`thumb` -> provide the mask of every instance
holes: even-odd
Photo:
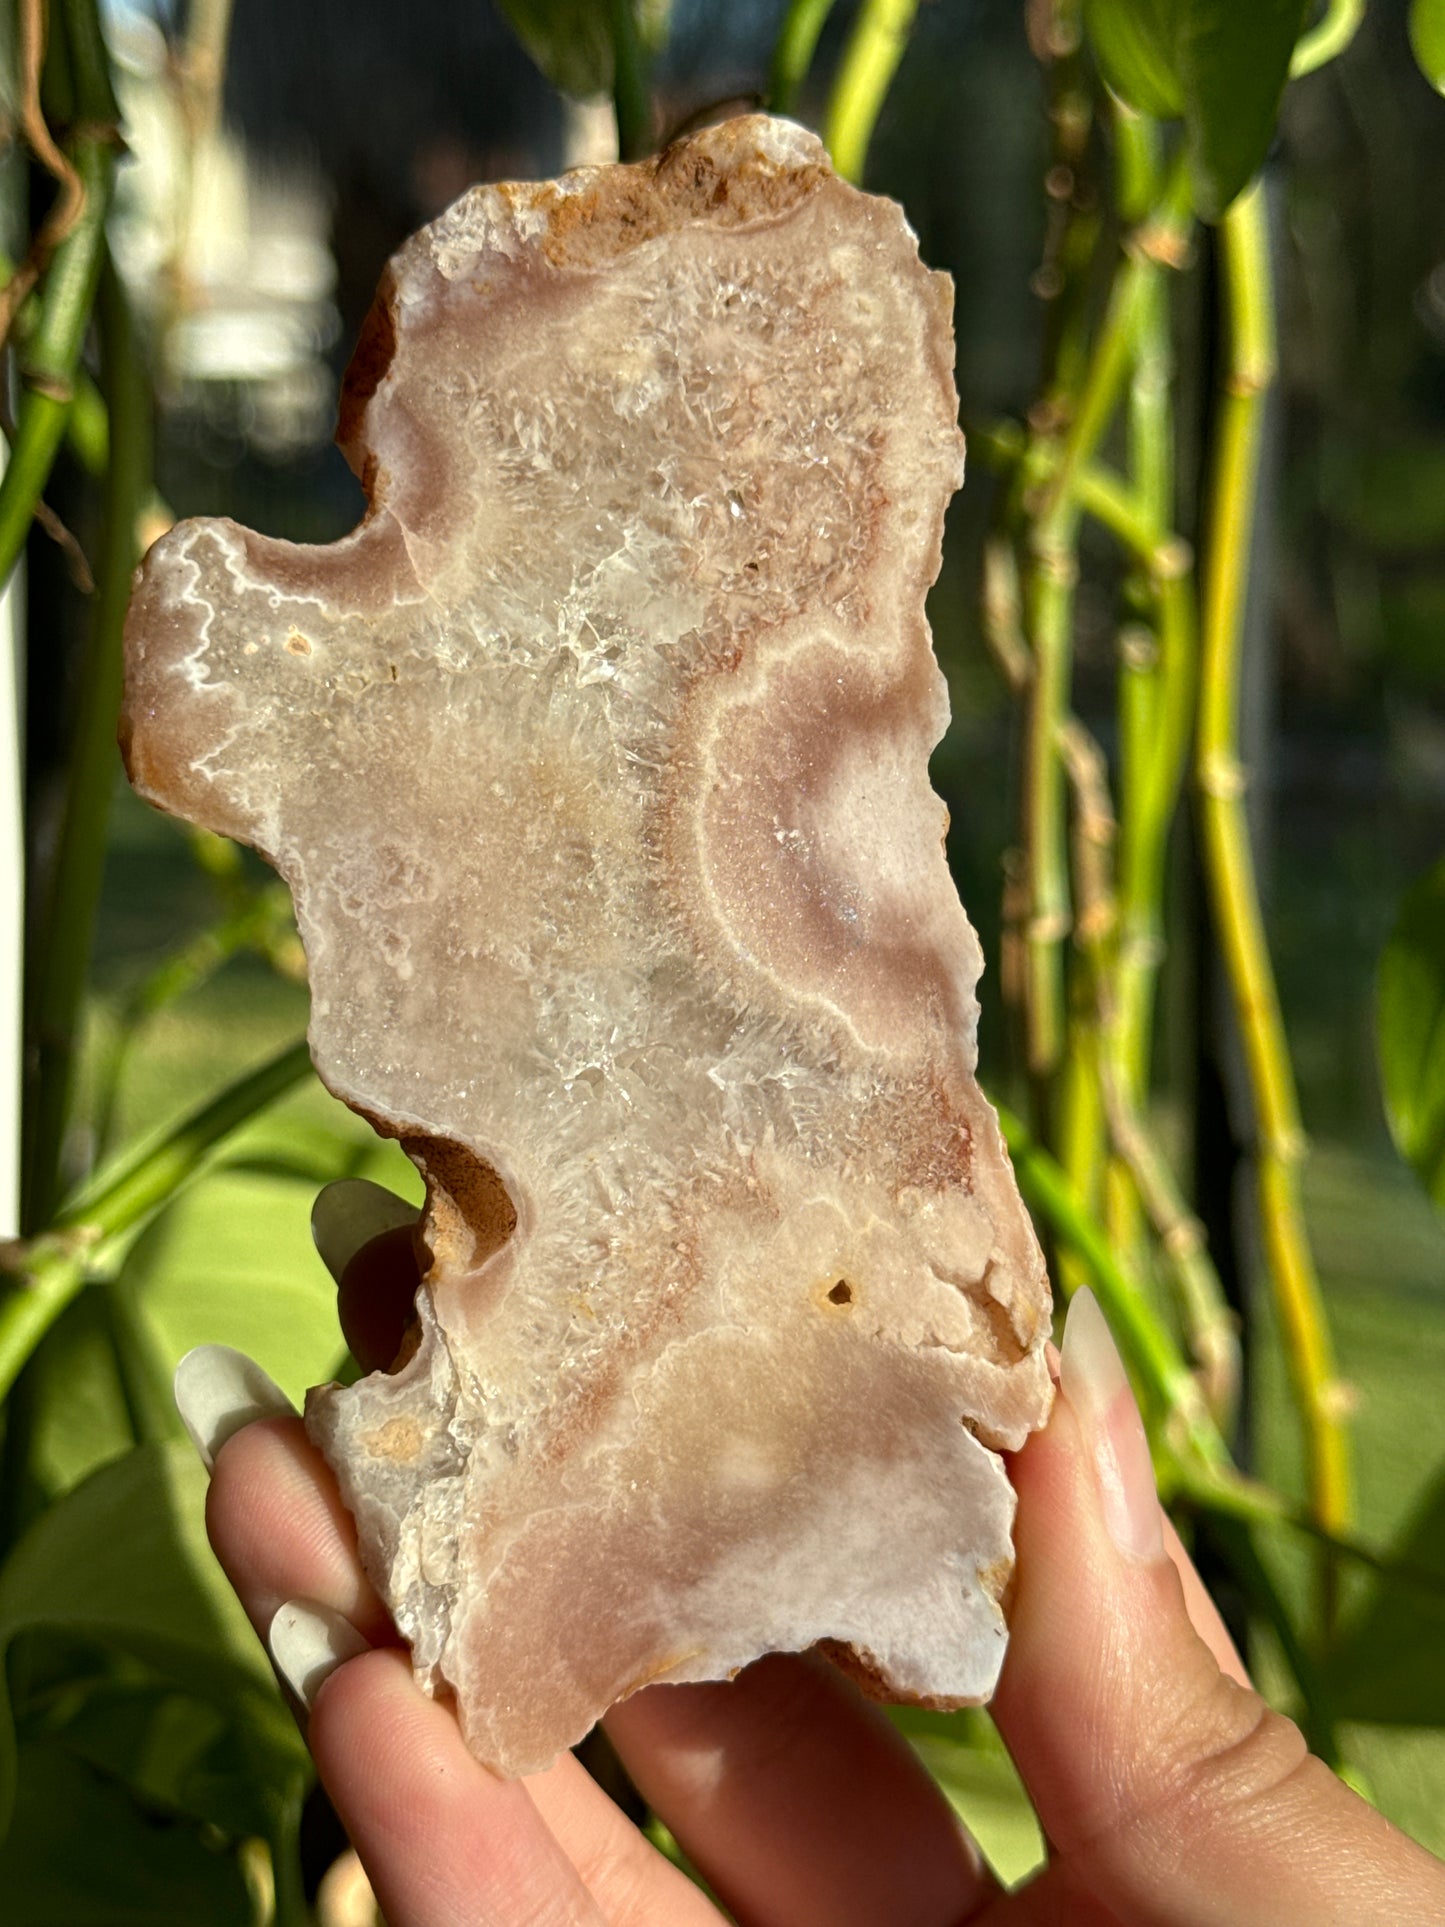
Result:
[[[1168,1553],[1143,1428],[1118,1356],[1093,1296],[1082,1290],[1072,1302],[1064,1336],[1059,1399],[1049,1424],[1011,1463],[1019,1498],[1016,1590],[1009,1652],[993,1711],[1029,1790],[1052,1850],[1049,1868],[1021,1894],[996,1902],[1000,1922],[1167,1923],[1174,1927],[1352,1927],[1375,1919],[1409,1927],[1445,1920],[1445,1868],[1348,1789],[1308,1750],[1298,1729],[1227,1672],[1191,1622],[1179,1573]]]

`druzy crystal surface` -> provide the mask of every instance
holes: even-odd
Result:
[[[947,501],[961,479],[947,278],[925,271],[898,207],[838,181],[816,140],[791,124],[754,116],[704,131],[644,165],[583,170],[551,183],[475,188],[391,263],[347,379],[339,438],[372,503],[361,526],[333,547],[296,547],[214,519],[180,524],[147,557],[129,620],[124,747],[136,786],[164,807],[263,850],[291,884],[311,970],[311,1049],[326,1085],[407,1149],[428,1181],[427,1271],[412,1337],[392,1372],[311,1394],[306,1419],[356,1517],[364,1558],[431,1688],[452,1693],[472,1750],[507,1774],[538,1768],[644,1682],[724,1678],[763,1651],[823,1645],[879,1693],[945,1706],[985,1699],[1001,1665],[1013,1500],[997,1449],[1018,1447],[1047,1410],[1047,1280],[992,1114],[974,1082],[978,944],[951,885],[926,764],[948,716],[924,614]]]

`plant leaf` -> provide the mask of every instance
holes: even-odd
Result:
[[[1218,220],[1263,163],[1273,132],[1293,50],[1306,21],[1307,0],[1257,0],[1245,7],[1236,0],[1089,0],[1085,23],[1105,78],[1122,99],[1143,113],[1185,120],[1196,211],[1206,220]]]
[[[1187,16],[1181,36],[1185,74],[1186,119],[1197,210],[1204,220],[1217,221],[1262,165],[1272,139],[1295,45],[1303,29],[1309,8],[1299,0],[1254,0],[1246,7],[1237,0],[1185,0],[1180,10]]]
[[[581,98],[610,90],[613,80],[613,46],[608,7],[595,0],[499,0],[501,10],[534,62],[560,91]]]
[[[630,4],[640,42],[652,52],[666,39],[672,0],[561,0],[497,0],[503,14],[537,66],[560,91],[579,98],[611,91],[615,76],[613,15],[619,4]]]
[[[0,1884],[7,1918],[36,1927],[170,1927],[181,1921],[204,1921],[208,1927],[250,1927],[256,1918],[256,1904],[234,1852],[208,1840],[200,1827],[139,1806],[123,1786],[73,1755],[56,1739],[44,1739],[26,1744],[14,1824],[0,1847]]]
[[[1409,18],[1409,38],[1417,63],[1426,80],[1438,91],[1445,93],[1445,0],[1413,0]]]
[[[208,1549],[204,1524],[206,1477],[188,1443],[144,1445],[91,1476],[45,1513],[25,1535],[0,1573],[0,1835],[10,1820],[16,1785],[16,1710],[26,1710],[26,1667],[15,1663],[18,1645],[53,1635],[139,1660],[156,1671],[172,1688],[219,1706],[256,1748],[272,1786],[297,1789],[306,1771],[304,1750],[277,1692],[258,1643]]]
[[[24,1424],[26,1493],[18,1505],[24,1521],[104,1464],[122,1456],[136,1444],[116,1356],[104,1285],[90,1285],[80,1293],[45,1337],[27,1367],[25,1414],[15,1414],[17,1428]],[[18,1430],[8,1449],[13,1452],[20,1436]]]
[[[279,1818],[277,1790],[266,1778],[267,1763],[222,1706],[174,1690],[152,1672],[130,1678],[114,1667],[87,1690],[76,1693],[73,1668],[61,1698],[64,1717],[43,1721],[44,1735],[60,1739],[69,1752],[111,1779],[121,1782],[144,1808],[209,1825],[233,1840],[275,1835]]]
[[[1362,1610],[1331,1657],[1324,1675],[1332,1705],[1340,1717],[1373,1723],[1423,1727],[1445,1726],[1445,1475],[1436,1477],[1390,1554],[1391,1561],[1419,1579],[1384,1574],[1372,1588]]]
[[[1445,865],[1443,861],[1407,892],[1394,930],[1381,958],[1377,983],[1377,1041],[1386,1114],[1398,1148],[1418,1173],[1436,1204],[1445,1210]]]
[[[1086,0],[1085,25],[1102,73],[1111,90],[1136,110],[1165,120],[1182,117],[1185,106],[1184,90],[1176,59],[1174,0]]]
[[[920,1708],[893,1708],[889,1717],[905,1736],[972,1835],[992,1870],[1006,1886],[1015,1886],[1040,1869],[1046,1860],[1042,1834],[1028,1795],[990,1717],[976,1708],[948,1714]]]

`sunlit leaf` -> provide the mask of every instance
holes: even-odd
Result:
[[[1409,18],[1409,36],[1416,60],[1423,75],[1438,90],[1445,93],[1445,0],[1413,0]]]
[[[1380,963],[1377,994],[1377,1037],[1385,1110],[1396,1142],[1440,1207],[1445,1210],[1445,866],[1442,862],[1408,892]]]
[[[1015,1885],[1042,1867],[1045,1857],[1042,1834],[1029,1797],[990,1718],[981,1711],[942,1713],[916,1708],[896,1708],[890,1713],[971,1833],[992,1870],[1007,1885]]]
[[[1185,120],[1196,209],[1207,220],[1217,220],[1260,167],[1269,148],[1293,52],[1309,11],[1308,0],[1257,0],[1245,7],[1236,0],[1088,0],[1085,17],[1088,33],[1106,80],[1122,99],[1145,114]]]

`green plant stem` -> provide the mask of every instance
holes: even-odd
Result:
[[[2,1400],[41,1339],[83,1284],[90,1260],[121,1235],[132,1232],[164,1205],[199,1170],[217,1144],[297,1085],[312,1067],[305,1040],[289,1045],[234,1082],[162,1136],[158,1142],[127,1153],[68,1204],[43,1234],[10,1249],[6,1265],[18,1274],[0,1288],[0,1396]]]
[[[1296,45],[1290,67],[1291,78],[1299,78],[1313,72],[1344,51],[1354,38],[1365,17],[1367,0],[1332,0],[1322,18]]]
[[[614,74],[613,90],[620,158],[625,162],[640,159],[652,151],[655,139],[648,58],[637,23],[634,0],[607,0],[613,44]]]
[[[58,448],[65,433],[79,357],[94,298],[104,250],[104,226],[114,165],[114,132],[107,130],[77,136],[70,153],[85,192],[85,204],[77,225],[55,251],[42,286],[40,319],[18,359],[21,394],[9,462],[0,485],[0,584],[7,580],[24,546],[37,505],[48,482]]]
[[[811,65],[820,35],[834,4],[834,0],[791,0],[773,51],[767,101],[772,112],[785,115],[790,113]]]
[[[1169,1334],[1148,1309],[1113,1252],[1103,1227],[1084,1209],[1060,1164],[1037,1142],[1017,1115],[995,1101],[994,1105],[1021,1190],[1031,1209],[1084,1257],[1095,1290],[1142,1395],[1146,1417],[1159,1433],[1158,1452],[1163,1495],[1209,1515],[1240,1520],[1255,1526],[1289,1528],[1432,1600],[1445,1597],[1445,1578],[1437,1571],[1386,1555],[1348,1531],[1332,1532],[1322,1528],[1312,1512],[1264,1483],[1241,1474],[1198,1397],[1197,1384]]]
[[[106,267],[99,293],[102,384],[108,400],[109,434],[102,545],[59,836],[35,922],[27,979],[32,1080],[25,1124],[23,1229],[44,1223],[58,1203],[62,1143],[69,1102],[74,1041],[83,1003],[103,863],[108,805],[116,771],[115,722],[120,700],[122,630],[138,548],[137,524],[150,484],[150,390],[126,298],[113,267]]]
[[[1278,1631],[1305,1702],[1312,1745],[1327,1759],[1338,1755],[1333,1719],[1312,1656],[1303,1649],[1285,1605],[1253,1540],[1259,1529],[1284,1528],[1302,1533],[1337,1557],[1354,1559],[1388,1583],[1402,1585],[1435,1603],[1445,1596],[1445,1582],[1437,1572],[1395,1560],[1349,1534],[1323,1532],[1314,1516],[1273,1489],[1238,1473],[1221,1436],[1199,1406],[1192,1377],[1164,1331],[1143,1308],[1134,1285],[1120,1270],[1103,1229],[1083,1211],[1061,1167],[1033,1142],[1019,1120],[1000,1108],[999,1114],[1024,1196],[1084,1256],[1095,1290],[1144,1395],[1145,1409],[1163,1436],[1158,1452],[1161,1492],[1170,1503],[1178,1502],[1248,1535],[1248,1551],[1235,1539],[1231,1546],[1250,1591]]]
[[[1334,1555],[1358,1563],[1384,1581],[1436,1602],[1445,1600],[1445,1577],[1439,1570],[1397,1558],[1374,1547],[1351,1532],[1330,1533],[1322,1529],[1307,1509],[1268,1485],[1243,1475],[1231,1466],[1201,1467],[1198,1462],[1175,1458],[1163,1471],[1169,1499],[1211,1516],[1241,1520],[1254,1526],[1287,1528]]]
[[[1120,648],[1119,871],[1120,953],[1115,1063],[1127,1099],[1136,1109],[1147,1103],[1154,981],[1162,954],[1164,847],[1186,767],[1194,661],[1181,632],[1178,551],[1165,548],[1174,517],[1174,433],[1171,388],[1172,369],[1166,272],[1156,259],[1144,257],[1128,396],[1130,490],[1148,536],[1136,555],[1141,567],[1135,590],[1147,609],[1156,640],[1153,650]],[[1154,122],[1121,108],[1115,114],[1120,210],[1125,219],[1139,220],[1159,190],[1160,138]]]
[[[1065,1075],[1065,1131],[1083,1126],[1090,1134],[1081,1148],[1065,1136],[1061,1160],[1082,1206],[1096,1212],[1103,1136],[1142,1201],[1173,1273],[1191,1350],[1201,1366],[1206,1397],[1217,1422],[1226,1426],[1232,1418],[1240,1379],[1238,1342],[1234,1324],[1197,1219],[1185,1204],[1165,1157],[1148,1132],[1140,1107],[1123,1082],[1117,1062],[1117,1013],[1114,971],[1116,908],[1110,881],[1116,829],[1103,752],[1072,717],[1060,743],[1071,783],[1076,914],[1075,1016]],[[1064,1246],[1061,1279],[1068,1292],[1078,1280],[1069,1274],[1080,1261]],[[1113,1238],[1115,1252],[1128,1251]]]
[[[1254,1103],[1259,1214],[1286,1357],[1304,1434],[1311,1514],[1324,1532],[1342,1531],[1351,1517],[1351,1476],[1343,1404],[1304,1220],[1298,1173],[1305,1147],[1288,1050],[1263,927],[1244,800],[1245,779],[1238,750],[1238,713],[1244,603],[1256,506],[1263,398],[1274,376],[1273,298],[1264,189],[1258,182],[1232,205],[1221,226],[1223,284],[1228,323],[1228,363],[1220,405],[1210,494],[1203,594],[1201,687],[1197,763],[1209,895],[1225,961]]]
[[[96,1093],[93,1103],[93,1128],[97,1158],[108,1151],[123,1072],[135,1042],[149,1018],[204,984],[229,960],[244,950],[256,950],[279,968],[277,954],[287,938],[296,943],[290,893],[285,884],[275,883],[245,893],[222,918],[167,957],[138,987],[126,1001],[117,1018],[114,1039],[95,1076]]]
[[[1064,1170],[1010,1110],[994,1104],[1023,1196],[1030,1206],[1080,1258],[1140,1388],[1151,1425],[1168,1435],[1177,1433],[1180,1444],[1206,1465],[1228,1466],[1229,1454],[1203,1403],[1197,1381],[1169,1333],[1151,1311],[1134,1281],[1124,1272],[1098,1220],[1087,1210]]]
[[[1157,260],[1177,257],[1187,217],[1187,179],[1181,166],[1175,166],[1154,216],[1131,240],[1126,257],[1116,271],[1084,383],[1036,511],[1029,545],[1031,564],[1026,606],[1035,667],[1026,726],[1025,824],[1031,899],[1027,941],[1027,1066],[1036,1083],[1048,1084],[1060,1068],[1065,1038],[1064,945],[1070,928],[1065,787],[1057,749],[1070,695],[1072,611],[1080,505],[1079,485],[1116,411],[1130,366],[1143,292]]]
[[[861,184],[869,146],[880,109],[904,52],[919,0],[862,0],[841,60],[825,116],[823,135],[836,171],[847,180]]]

